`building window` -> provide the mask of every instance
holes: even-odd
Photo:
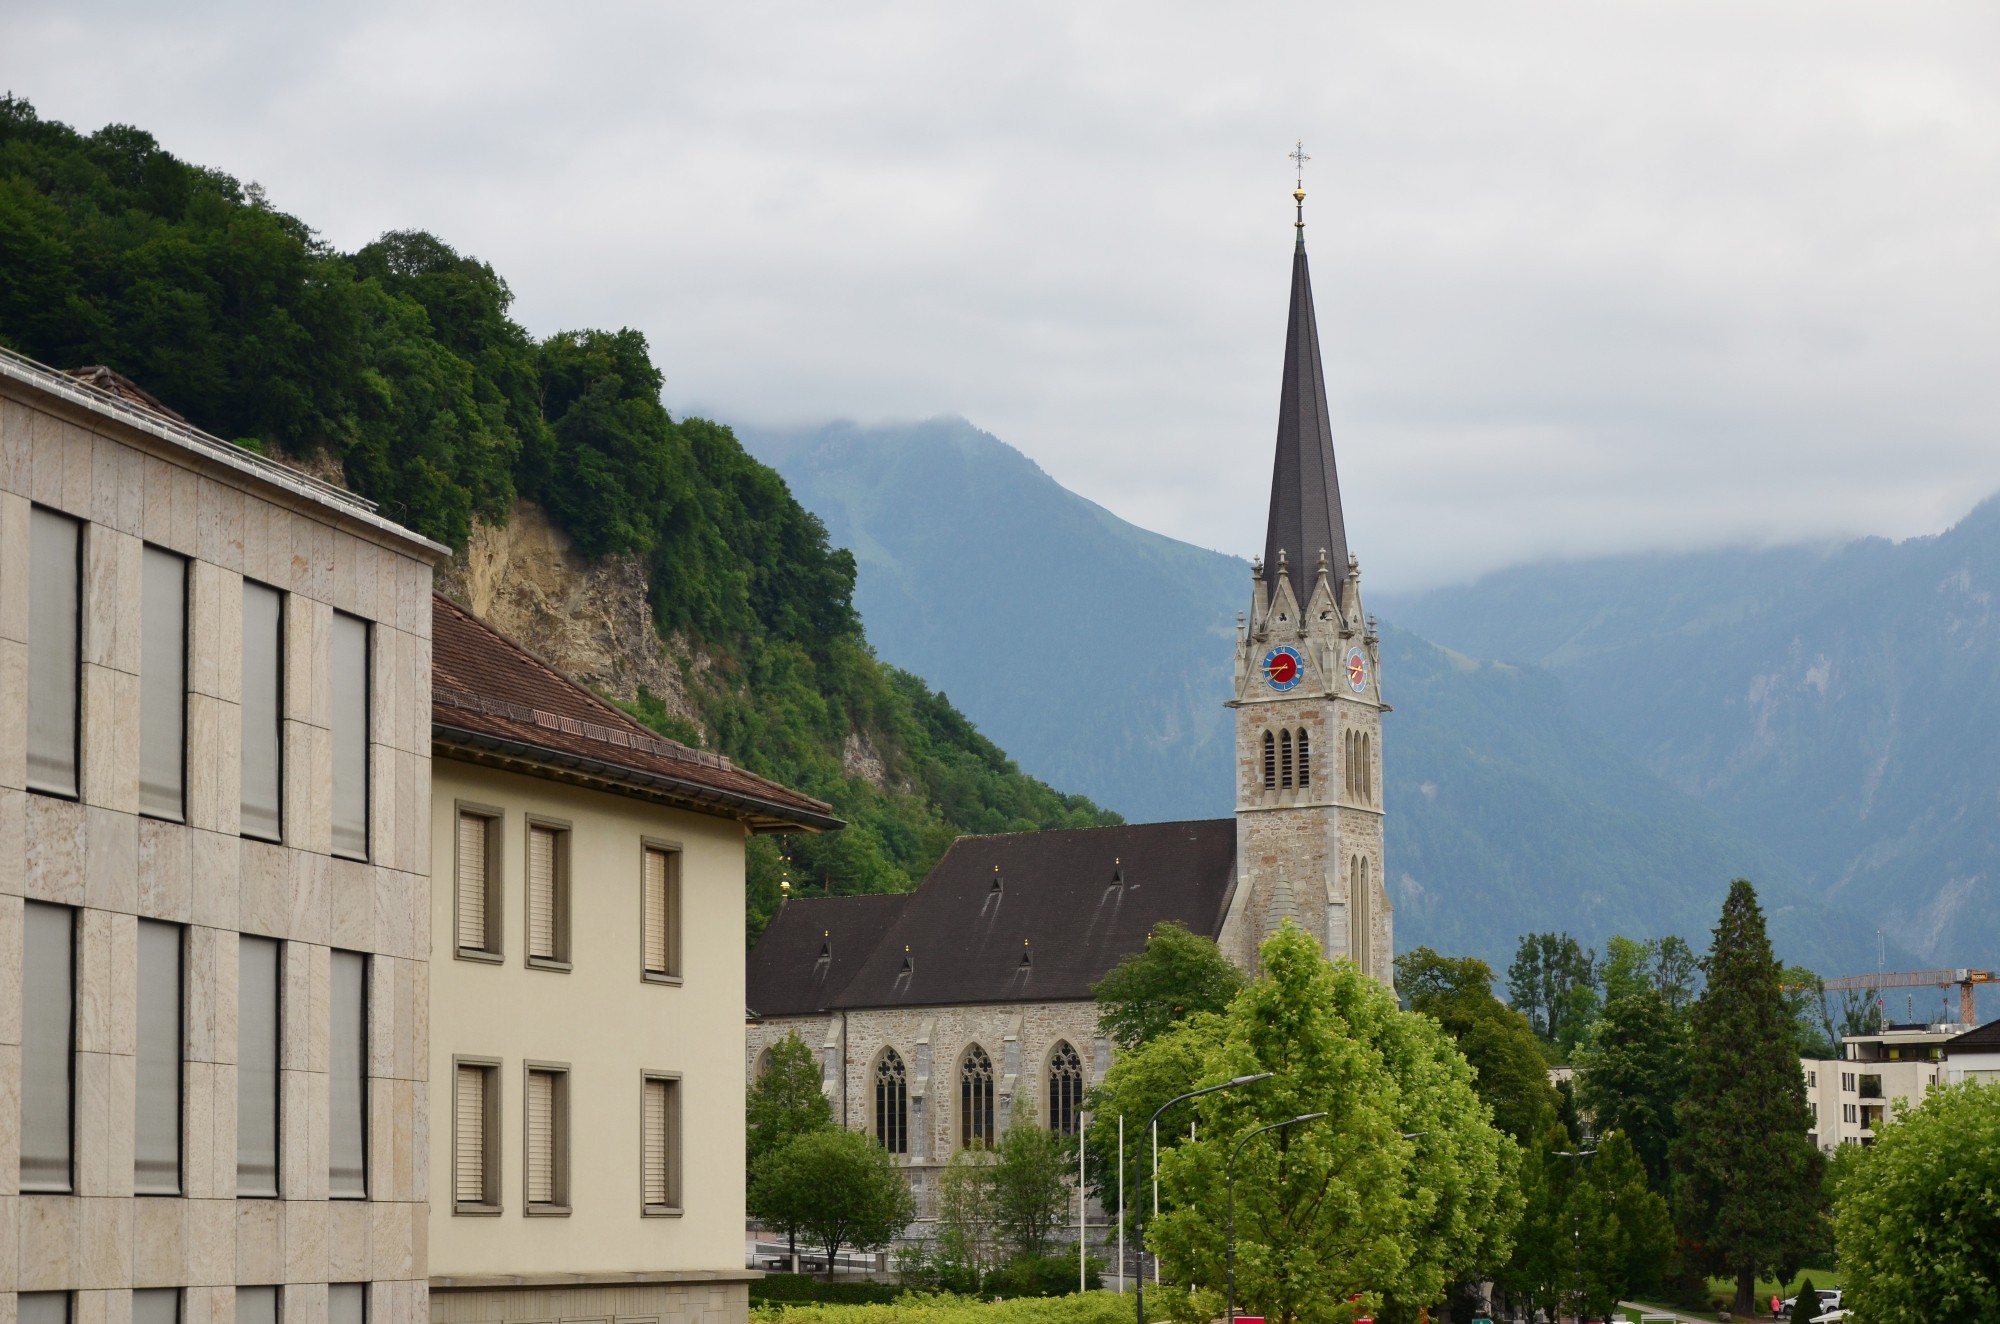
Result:
[[[1264,790],[1276,789],[1276,768],[1275,736],[1267,729],[1262,736],[1263,772],[1262,778]]]
[[[69,1324],[71,1316],[71,1293],[59,1292],[24,1292],[19,1294],[17,1301],[17,1324]]]
[[[672,980],[681,977],[681,902],[680,853],[675,850],[648,845],[643,851],[642,874],[642,974],[649,979]]]
[[[174,924],[140,919],[137,928],[136,1110],[134,1187],[136,1194],[178,1195],[181,1187],[183,996],[183,928]]]
[[[235,1291],[235,1324],[280,1324],[280,1289],[275,1286],[238,1286]]]
[[[677,1212],[681,1204],[680,1117],[680,1081],[672,1075],[649,1073],[642,1078],[642,1189],[643,1213],[650,1214]]]
[[[338,612],[333,615],[331,682],[332,795],[331,853],[360,860],[369,856],[370,625],[365,620]]]
[[[184,819],[186,700],[186,636],[188,563],[185,558],[149,545],[143,551],[143,589],[141,635],[140,811],[146,815],[177,821]]]
[[[139,1289],[132,1292],[132,1324],[180,1324],[181,1291],[177,1288]]]
[[[366,1121],[368,1110],[367,1039],[369,960],[361,953],[335,949],[330,954],[329,997],[329,1197],[336,1199],[363,1199],[367,1196]]]
[[[1372,804],[1373,789],[1372,780],[1372,735],[1363,732],[1360,743],[1360,766],[1359,770],[1360,798],[1364,804]]]
[[[960,1078],[961,1105],[960,1112],[961,1146],[969,1148],[975,1145],[991,1148],[997,1140],[994,1118],[994,1075],[991,1060],[983,1048],[975,1044],[968,1049],[961,1063]]]
[[[1857,1122],[1857,1105],[1851,1104],[1847,1104],[1843,1106],[1843,1120],[1847,1123],[1851,1124]]]
[[[1079,1126],[1084,1087],[1084,1074],[1080,1057],[1072,1045],[1065,1041],[1059,1042],[1051,1056],[1048,1073],[1048,1115],[1050,1129],[1062,1135],[1076,1135]]]
[[[497,1083],[498,1061],[458,1059],[455,1064],[453,1120],[453,1184],[455,1213],[499,1213],[499,1170],[497,1142],[500,1127]]]
[[[80,679],[81,577],[81,524],[76,520],[36,506],[31,517],[26,773],[28,789],[72,798],[78,794],[78,728]]]
[[[1306,730],[1302,729],[1297,732],[1296,740],[1297,758],[1297,785],[1301,788],[1311,786],[1310,770],[1310,747],[1309,736]]]
[[[1816,1088],[1817,1084],[1817,1075],[1816,1070],[1807,1070],[1807,1083],[1809,1088]]]
[[[271,587],[245,580],[242,585],[242,663],[240,700],[241,732],[241,834],[277,842],[282,836],[282,793],[283,595]]]
[[[567,1068],[531,1065],[527,1067],[524,1109],[524,1197],[528,1214],[568,1213],[567,1168]]]
[[[328,1305],[327,1316],[328,1324],[367,1324],[367,1283],[335,1283],[328,1286]]]
[[[501,810],[459,803],[454,851],[456,949],[459,955],[476,959],[497,959],[501,954],[501,897],[500,888]]]
[[[1289,788],[1294,785],[1293,735],[1289,730],[1284,730],[1280,737],[1280,787]]]
[[[885,1049],[877,1064],[874,1076],[874,1103],[875,1137],[885,1150],[893,1154],[908,1153],[909,1108],[907,1078],[904,1062],[893,1048]]]
[[[529,964],[552,968],[569,968],[568,897],[569,833],[566,826],[532,821],[528,824],[526,901],[527,957]]]
[[[24,905],[23,1006],[21,1061],[20,1190],[66,1192],[72,1189],[75,992],[75,912],[70,908],[29,901]]]
[[[280,1008],[281,945],[273,939],[243,935],[239,939],[238,1030],[237,1196],[242,1197],[274,1197],[278,1196]]]

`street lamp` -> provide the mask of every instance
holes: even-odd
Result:
[[[1226,1166],[1227,1212],[1226,1250],[1227,1266],[1227,1286],[1224,1324],[1234,1324],[1234,1230],[1233,1175],[1234,1165],[1244,1146],[1250,1139],[1267,1132],[1326,1117],[1329,1113],[1321,1111],[1302,1115],[1258,1128],[1247,1133],[1237,1143]]]
[[[1575,1294],[1576,1317],[1581,1320],[1582,1314],[1581,1262],[1580,1245],[1580,1209],[1573,1190],[1571,1196],[1573,1231],[1573,1278]],[[1553,1151],[1551,1156],[1571,1159],[1573,1164],[1598,1153],[1595,1148],[1578,1151]]]
[[[1148,1124],[1148,1133],[1156,1125],[1159,1117],[1169,1108],[1188,1099],[1270,1079],[1274,1073],[1262,1072],[1237,1077],[1217,1085],[1191,1091],[1172,1098],[1155,1110]],[[1142,1218],[1138,1233],[1140,1263],[1135,1300],[1137,1324],[1146,1324],[1143,1303],[1144,1278],[1143,1273],[1144,1239]],[[1155,1150],[1154,1177],[1157,1182],[1157,1151]]]

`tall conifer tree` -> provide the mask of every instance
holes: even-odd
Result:
[[[1707,987],[1692,1011],[1690,1088],[1680,1107],[1680,1136],[1674,1149],[1676,1218],[1684,1246],[1696,1262],[1713,1273],[1737,1279],[1735,1310],[1751,1312],[1758,1272],[1788,1278],[1812,1238],[1820,1208],[1822,1157],[1808,1137],[1811,1125],[1787,1001],[1753,886],[1738,879],[1730,889],[1707,961]]]

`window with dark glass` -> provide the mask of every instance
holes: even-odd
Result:
[[[1084,1087],[1083,1067],[1079,1055],[1071,1044],[1065,1041],[1059,1043],[1051,1056],[1048,1079],[1048,1116],[1050,1129],[1062,1135],[1075,1135],[1078,1128]]]
[[[283,799],[282,717],[284,597],[275,589],[246,580],[242,586],[241,746],[241,834],[275,841],[281,839]]]
[[[990,1148],[997,1142],[994,1120],[994,1075],[991,1059],[981,1047],[974,1045],[967,1052],[961,1063],[960,1080],[960,1116],[961,1146],[970,1148],[975,1144]]]
[[[31,517],[26,775],[28,789],[70,797],[78,795],[78,730],[80,677],[81,559],[82,527],[79,521],[36,506]]]
[[[884,1050],[876,1069],[874,1086],[876,1139],[890,1154],[908,1153],[909,1102],[905,1064],[894,1049]]]
[[[140,810],[146,815],[179,821],[184,815],[186,692],[187,559],[150,545],[144,549],[142,579],[140,709]]]

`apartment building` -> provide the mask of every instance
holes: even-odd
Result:
[[[1948,1083],[1978,1082],[1985,1084],[2000,1083],[2000,1019],[1965,1031],[1948,1040],[1944,1050]]]
[[[1842,1144],[1871,1145],[1882,1125],[1921,1103],[1930,1090],[1946,1081],[1944,1062],[1947,1043],[1967,1029],[1963,1024],[1892,1024],[1877,1033],[1844,1037],[1841,1058],[1825,1060],[1800,1059],[1815,1126],[1812,1139],[1828,1153]]]
[[[745,840],[750,833],[812,831],[839,826],[822,803],[657,736],[442,597],[434,614],[430,1077],[434,1088],[429,1233],[431,1318],[438,1324],[503,1324],[514,1321],[743,1321],[748,1313],[744,1254],[743,1037]]]
[[[425,1164],[430,588],[442,548],[381,517],[369,503],[200,432],[102,369],[85,381],[0,352],[0,1203],[0,1321],[17,1324],[421,1324],[427,1313],[422,1180]]]

